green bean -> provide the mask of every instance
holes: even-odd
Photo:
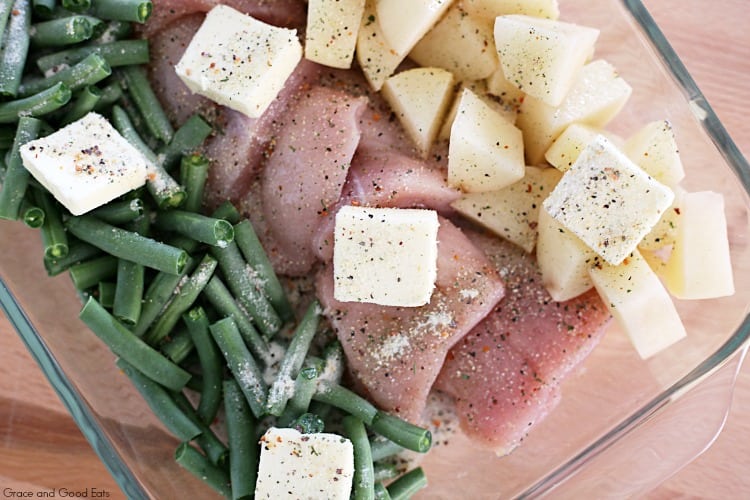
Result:
[[[354,455],[354,472],[352,488],[352,500],[373,500],[375,495],[374,492],[374,477],[373,462],[371,454],[370,445],[364,423],[355,417],[348,415],[341,419],[345,433],[352,442]]]
[[[267,413],[276,416],[280,416],[284,410],[288,400],[292,395],[293,381],[297,376],[307,354],[311,342],[317,330],[321,311],[318,301],[313,301],[308,307],[305,314],[297,326],[293,336],[279,367],[276,378],[269,390],[267,401]]]
[[[413,496],[418,491],[427,485],[427,480],[421,467],[418,467],[406,473],[397,479],[388,486],[387,490],[392,500],[407,500]]]
[[[391,500],[390,495],[384,484],[380,481],[376,481],[374,485],[374,492],[376,500]]]
[[[124,199],[110,202],[89,212],[89,214],[103,221],[113,225],[118,225],[133,221],[144,214],[145,208],[143,200],[138,197],[130,199]]]
[[[145,270],[143,265],[121,258],[117,260],[118,262],[115,299],[113,303],[113,315],[121,322],[130,328],[137,323],[141,311],[144,286]]]
[[[182,364],[194,351],[195,346],[186,329],[182,328],[171,333],[167,341],[161,345],[161,350],[164,355],[177,364]]]
[[[141,314],[138,322],[133,329],[133,333],[138,337],[142,337],[151,326],[158,316],[177,292],[179,285],[192,266],[188,263],[180,274],[176,274],[165,272],[161,272],[157,273],[150,283],[144,295],[143,304]]]
[[[393,479],[399,476],[400,472],[398,468],[395,463],[381,462],[374,462],[373,467],[374,479],[376,483]]]
[[[134,335],[101,306],[96,300],[90,297],[80,312],[79,317],[115,354],[131,364],[147,377],[174,391],[180,391],[190,378],[190,374],[166,358]]]
[[[61,126],[69,124],[81,118],[94,109],[101,98],[101,91],[95,85],[88,85],[73,95],[73,101],[60,123]]]
[[[153,8],[151,0],[92,0],[91,12],[96,15],[104,19],[108,19],[141,23],[145,23],[151,15]]]
[[[61,0],[61,4],[63,8],[67,10],[72,12],[81,13],[85,12],[89,10],[91,6],[91,0]]]
[[[426,453],[431,447],[432,439],[430,431],[417,426],[395,416],[386,413],[379,410],[371,422],[370,426],[373,431],[410,450],[421,453]]]
[[[352,391],[340,385],[321,380],[313,397],[314,400],[329,404],[344,411],[349,414],[358,418],[363,421],[366,425],[370,425],[378,412],[377,408],[363,398]]]
[[[68,270],[71,266],[75,265],[102,254],[101,250],[98,248],[73,238],[69,243],[69,248],[68,253],[65,257],[54,259],[44,259],[45,270],[50,278]]]
[[[373,461],[379,461],[397,454],[403,452],[405,448],[387,438],[380,436],[375,436],[371,441],[371,450],[373,458]]]
[[[116,290],[116,283],[111,281],[100,281],[97,286],[98,286],[97,293],[98,291],[98,299],[101,305],[107,309],[111,309],[114,303],[114,299]]]
[[[45,259],[58,259],[66,256],[69,250],[67,234],[64,227],[60,207],[50,194],[42,190],[34,190],[34,198],[37,203],[45,213],[44,222],[41,228],[41,233]]]
[[[159,155],[161,162],[165,169],[170,170],[178,163],[183,156],[192,153],[202,145],[207,137],[211,134],[212,130],[211,126],[198,115],[194,114],[189,117],[175,132],[171,141],[159,150]]]
[[[216,218],[221,218],[233,224],[237,224],[240,220],[241,216],[239,212],[234,205],[228,200],[226,200],[217,207],[211,215]]]
[[[221,353],[210,335],[208,318],[204,309],[199,306],[192,309],[183,315],[183,321],[197,351],[204,382],[200,392],[201,396],[196,412],[204,422],[211,423],[216,416],[222,400],[221,389],[223,362]]]
[[[19,217],[27,227],[34,229],[38,229],[43,226],[45,218],[45,213],[43,209],[36,204],[31,202],[25,197],[22,201],[19,211]]]
[[[20,208],[26,196],[30,175],[28,171],[23,165],[19,150],[22,145],[33,140],[38,136],[42,122],[33,118],[21,117],[8,158],[7,167],[0,192],[0,219],[18,220]]]
[[[105,23],[105,27],[102,32],[92,43],[109,43],[113,41],[126,39],[132,37],[134,31],[132,23],[123,21],[109,20]]]
[[[100,55],[112,68],[136,64],[145,64],[149,62],[149,42],[145,38],[144,39],[115,40],[110,42],[70,48],[42,56],[36,59],[36,66],[43,73],[58,70],[63,67],[74,65],[93,53]]]
[[[228,364],[230,370],[240,387],[255,417],[259,418],[264,415],[267,389],[258,365],[248,350],[232,317],[216,321],[209,328],[212,335]]]
[[[69,218],[66,223],[67,229],[78,238],[95,246],[117,257],[127,259],[157,270],[178,274],[183,270],[188,260],[188,254],[183,250],[173,247],[131,231],[124,230],[101,221],[90,215],[84,215]]]
[[[88,260],[69,266],[68,271],[71,279],[77,290],[85,290],[97,285],[100,281],[109,279],[116,276],[118,259],[110,255],[105,255]]]
[[[198,478],[202,480],[220,494],[228,498],[232,495],[229,475],[224,469],[217,466],[212,463],[203,455],[188,443],[185,442],[179,445],[175,453],[175,459],[177,463]]]
[[[239,386],[235,380],[228,380],[223,382],[224,404],[228,441],[231,445],[229,460],[230,475],[232,488],[232,498],[237,499],[251,497],[255,490],[259,460],[259,449],[256,436],[256,422],[244,396]]]
[[[92,25],[85,16],[74,16],[64,18],[60,18],[39,22],[31,25],[30,30],[30,42],[33,47],[56,47],[75,44],[82,42],[91,38],[94,31]]]
[[[151,86],[145,70],[142,66],[126,66],[121,69],[124,81],[127,86],[127,92],[132,98],[136,106],[145,119],[145,122],[151,134],[156,138],[167,144],[172,140],[174,134],[174,130]]]
[[[17,96],[28,54],[30,43],[29,33],[32,15],[30,0],[14,0],[10,11],[13,15],[9,16],[7,26],[2,34],[2,44],[0,48],[0,95],[12,97]],[[7,2],[3,2],[3,10]]]
[[[237,245],[234,241],[223,247],[212,246],[210,251],[217,259],[222,272],[229,288],[253,320],[256,326],[267,340],[280,330],[282,322],[255,279],[248,270],[247,264],[242,255]]]
[[[52,75],[40,78],[27,79],[22,82],[18,89],[18,95],[22,97],[27,97],[41,92],[62,82],[72,92],[76,91],[89,85],[94,85],[112,74],[111,68],[105,59],[98,54],[92,53],[82,60],[72,66],[64,68]]]
[[[195,423],[190,420],[174,401],[170,393],[158,383],[138,370],[135,366],[120,357],[115,363],[128,377],[157,417],[172,434],[182,441],[190,441],[201,434],[201,430]]]
[[[40,117],[59,109],[66,105],[70,100],[72,96],[72,91],[65,83],[58,83],[53,86],[30,96],[0,103],[0,123],[14,123],[19,120],[19,117]]]
[[[269,300],[283,322],[294,320],[294,313],[285,292],[261,243],[249,219],[245,219],[235,225],[235,239],[245,259],[257,275]]]
[[[198,154],[189,154],[182,158],[180,166],[180,181],[185,190],[186,196],[183,206],[185,211],[199,212],[202,206],[204,189],[208,174],[209,166],[209,161],[204,155]]]
[[[308,367],[302,368],[295,379],[293,392],[283,412],[279,417],[277,421],[278,425],[282,427],[287,427],[297,418],[308,411],[310,407],[310,403],[317,387],[318,369],[312,365]]]
[[[32,4],[33,12],[38,16],[44,18],[49,18],[52,14],[55,9],[58,0],[32,0]]]
[[[266,365],[272,364],[273,360],[270,351],[266,342],[253,326],[246,314],[236,301],[234,297],[223,282],[218,276],[214,275],[204,289],[204,295],[215,309],[224,317],[231,317],[234,321],[244,341],[254,356]]]
[[[156,226],[164,230],[170,230],[204,243],[214,246],[224,247],[234,240],[234,228],[230,223],[223,219],[217,219],[193,212],[180,210],[175,209],[158,213],[155,222]]]
[[[169,335],[184,313],[191,308],[203,289],[211,278],[217,266],[216,260],[209,255],[205,255],[192,274],[180,285],[179,290],[143,337],[144,341],[151,345],[156,345]]]
[[[201,420],[191,403],[183,393],[174,393],[173,397],[177,405],[194,424],[201,430],[201,434],[194,440],[204,452],[211,462],[222,467],[226,464],[229,453],[227,446],[219,439],[207,423]]]

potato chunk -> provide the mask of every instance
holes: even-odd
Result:
[[[331,67],[347,69],[351,67],[359,29],[364,10],[365,0],[308,0],[308,18],[305,36],[305,57],[309,60]]]

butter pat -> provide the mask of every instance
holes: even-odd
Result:
[[[82,118],[47,136],[27,143],[19,149],[24,166],[38,182],[42,185],[73,215],[80,215],[100,206],[146,183],[150,162],[133,146],[101,115],[91,112]]]
[[[177,74],[192,91],[254,118],[260,116],[275,98],[302,57],[302,47],[295,31],[266,24],[225,5],[218,5],[209,12],[175,68]]]
[[[618,265],[633,251],[641,240],[660,219],[665,210],[669,208],[674,198],[673,191],[652,178],[630,160],[603,136],[599,135],[585,148],[542,205],[551,216],[577,236],[608,263]]]
[[[334,298],[340,301],[369,302],[387,306],[417,307],[427,304],[430,300],[437,274],[437,235],[439,224],[437,213],[433,210],[389,208],[372,208],[352,206],[344,206],[337,213],[335,223],[334,256]]]
[[[353,447],[351,441],[339,435],[326,433],[302,434],[293,428],[269,428],[261,439],[261,452],[255,494],[255,499],[299,498],[329,500],[348,500],[351,493],[354,469]]]

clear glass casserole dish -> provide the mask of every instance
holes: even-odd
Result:
[[[687,174],[685,186],[688,190],[712,190],[724,193],[737,292],[734,296],[710,301],[678,302],[678,308],[688,330],[688,338],[644,363],[634,352],[624,335],[613,327],[579,372],[564,383],[562,404],[508,457],[499,458],[476,450],[456,436],[448,446],[437,446],[425,463],[431,486],[422,496],[432,498],[486,498],[535,496],[547,493],[565,496],[580,494],[630,496],[648,490],[699,454],[714,439],[724,420],[735,375],[747,349],[750,326],[747,318],[750,291],[740,286],[750,278],[748,238],[750,168],[640,2],[627,0],[561,0],[561,18],[601,29],[596,55],[611,62],[634,89],[632,98],[610,129],[625,135],[650,120],[669,119],[674,126]],[[171,458],[177,443],[162,427],[116,367],[108,350],[76,319],[81,304],[67,276],[49,279],[43,269],[38,236],[19,223],[0,222],[0,241],[6,243],[0,263],[0,303],[81,429],[129,498],[189,498],[209,496],[213,492],[179,468]]]

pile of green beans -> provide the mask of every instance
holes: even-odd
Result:
[[[260,450],[259,438],[269,425],[295,428],[305,433],[337,428],[354,443],[355,472],[352,498],[406,498],[427,483],[420,467],[400,476],[392,457],[406,449],[424,454],[431,446],[430,432],[382,411],[341,384],[344,367],[343,351],[323,321],[321,306],[313,298],[309,304],[292,304],[251,223],[228,201],[210,213],[204,213],[202,199],[210,164],[200,149],[213,130],[198,114],[174,127],[161,106],[148,80],[149,41],[132,38],[132,23],[145,23],[152,10],[151,0],[0,0],[0,219],[19,220],[40,233],[44,251],[44,266],[50,276],[68,273],[84,302],[79,317],[116,355],[116,362],[178,444],[175,461],[226,497],[245,498],[254,494]],[[93,111],[103,114],[153,165],[146,185],[86,214],[73,216],[31,177],[21,162],[19,147],[59,129]],[[213,428],[217,420],[225,421],[227,440],[222,442]],[[274,357],[277,345],[285,352],[280,359]]]

